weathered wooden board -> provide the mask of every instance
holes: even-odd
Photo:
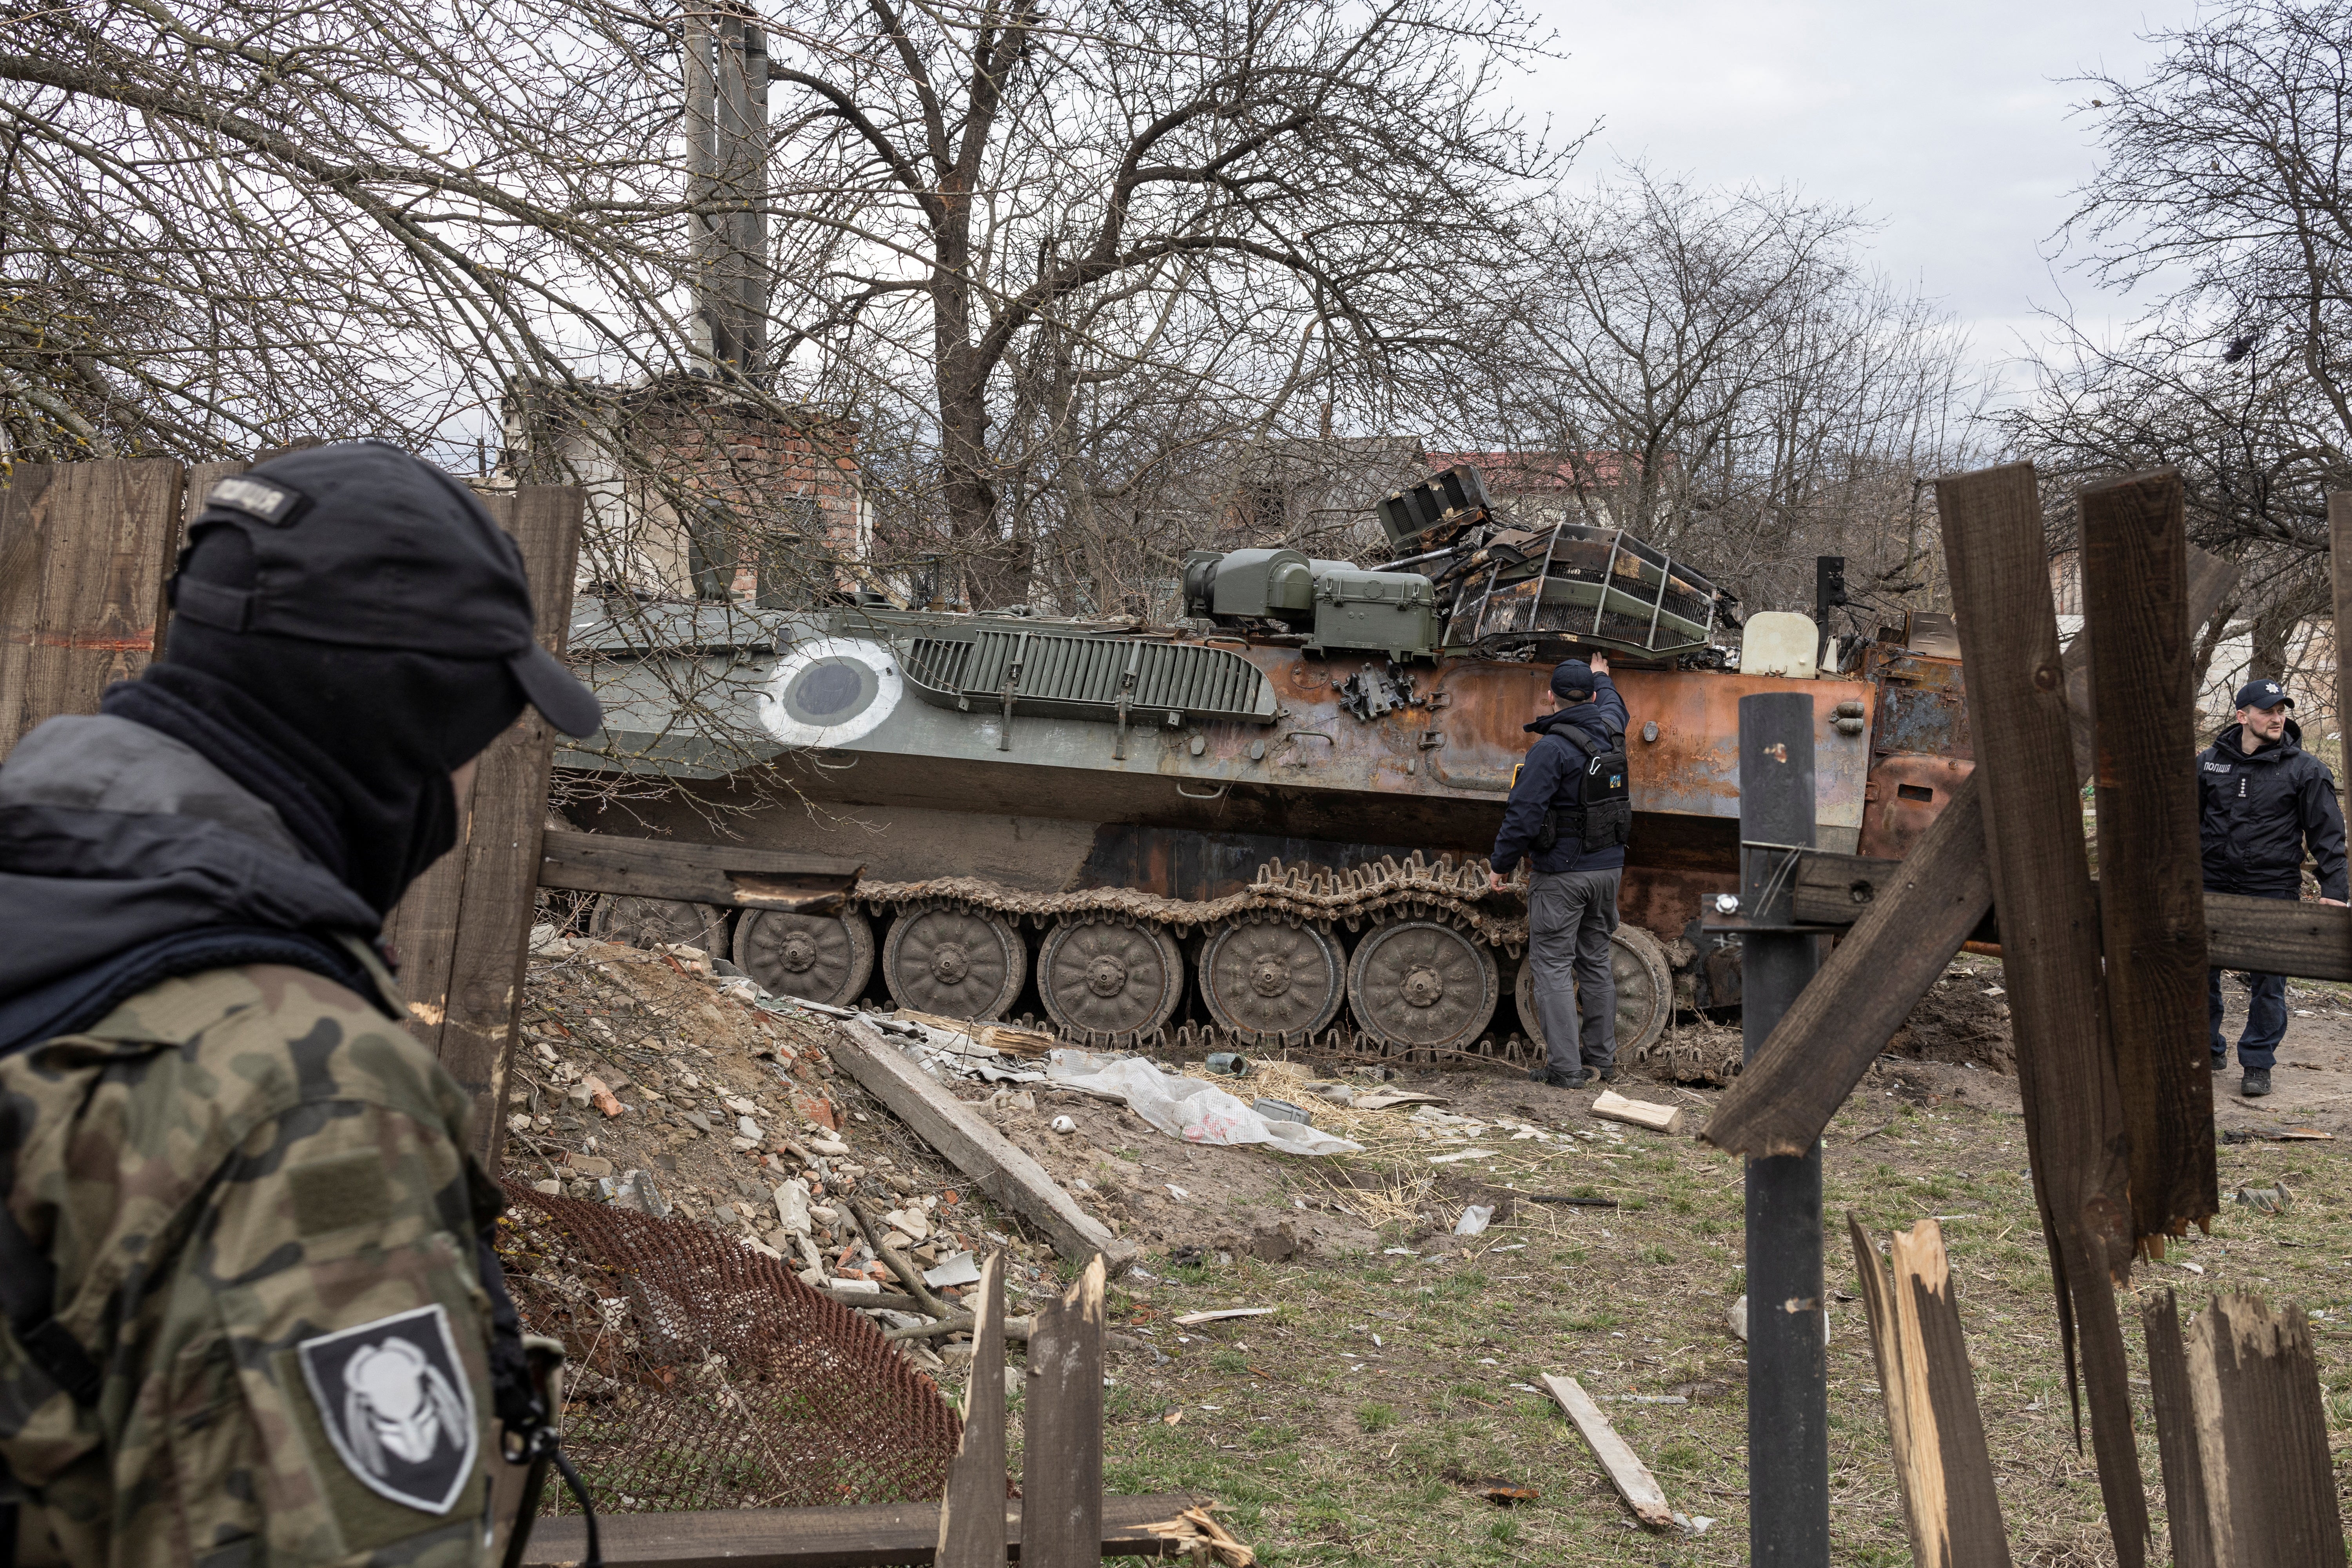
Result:
[[[1998,909],[2031,1163],[2053,1265],[2061,1333],[2072,1379],[2078,1340],[2103,1499],[2121,1568],[2140,1568],[2147,1557],[2150,1528],[2132,1427],[2127,1366],[2114,1294],[2134,1256],[2122,1100],[2108,1038],[2099,926],[2081,818],[2073,725],[2048,572],[2038,485],[2031,464],[2012,464],[1938,480],[1937,500],[1969,683],[1978,789]]]
[[[2278,973],[2311,979],[2352,981],[2352,909],[2293,900],[2276,900],[2206,891],[2201,894],[2207,961],[2213,967]],[[1800,857],[1796,878],[1795,919],[1809,924],[1846,924],[1867,911],[1881,889],[1900,881],[1911,862],[1809,850]],[[1970,939],[1995,944],[2000,940],[1996,915],[1987,915]]]
[[[1642,1524],[1657,1531],[1673,1529],[1673,1511],[1653,1473],[1616,1432],[1598,1405],[1573,1377],[1542,1373],[1540,1379],[1584,1438],[1613,1486]]]
[[[1106,1276],[1103,1259],[1097,1255],[1066,1293],[1037,1305],[1027,1352],[1024,1407],[1024,1560],[1035,1568],[1076,1568],[1097,1560],[1102,1512],[1103,1366]]]
[[[1604,1088],[1596,1098],[1590,1110],[1594,1117],[1670,1135],[1680,1132],[1685,1114],[1681,1109],[1647,1101],[1632,1100]]]
[[[2011,1563],[1980,1413],[1939,1225],[1924,1219],[1907,1232],[1895,1232],[1891,1245],[1892,1287],[1861,1224],[1849,1213],[1849,1228],[1892,1437],[1893,1454],[1916,1563],[1922,1568],[2008,1568]]]
[[[2187,1352],[2175,1292],[2168,1288],[2147,1297],[2142,1307],[2170,1549],[2173,1568],[2218,1568],[2210,1525],[2193,1397],[2189,1386]]]
[[[152,658],[163,614],[163,596],[180,530],[183,475],[180,466],[168,458],[15,466],[0,493],[0,756],[28,731],[53,716],[93,713],[107,685],[136,676]]]
[[[2111,1042],[2124,1118],[2133,1234],[2143,1251],[2161,1258],[2166,1241],[2220,1212],[2211,1074],[2205,1062],[2207,952],[2197,782],[2182,760],[2195,755],[2196,637],[2187,620],[2187,544],[2182,486],[2169,469],[2084,486],[2078,491],[2086,626],[2091,634],[2097,825],[2103,885],[2098,904]]]
[[[1136,1249],[1083,1211],[1033,1158],[1010,1142],[862,1018],[843,1019],[832,1047],[833,1059],[949,1162],[992,1197],[1039,1226],[1064,1258],[1082,1263],[1099,1254],[1119,1269],[1134,1258]]]
[[[1727,1152],[1759,1159],[1808,1150],[1916,1002],[1994,909],[1979,786],[1964,777],[1939,816],[1904,861],[1900,876],[1880,889],[1821,971],[1726,1093],[1699,1137]],[[2190,554],[2189,624],[2200,625],[2221,605],[2237,578],[2235,566],[2193,549]],[[2090,638],[2079,635],[2064,655],[2069,708],[2088,710]],[[2086,719],[2074,731],[2077,779],[2088,775],[2094,757]]]
[[[2188,1325],[2186,1360],[2212,1561],[2225,1568],[2346,1568],[2347,1554],[2313,1338],[2301,1307],[2292,1302],[2274,1314],[2259,1297],[2231,1294],[2219,1297]]]
[[[939,1503],[920,1502],[832,1508],[600,1514],[604,1559],[610,1568],[866,1568],[935,1563]],[[1174,1555],[1171,1543],[1143,1528],[1146,1524],[1171,1520],[1193,1503],[1191,1496],[1181,1494],[1104,1497],[1098,1558]],[[576,1515],[537,1521],[522,1558],[525,1568],[579,1568],[586,1554],[585,1526]],[[1021,1561],[1023,1503],[1003,1504],[1014,1561]]]
[[[542,835],[538,882],[544,887],[682,900],[730,908],[772,909],[808,913],[833,913],[854,888],[862,867],[856,862],[837,858],[547,828]]]
[[[1003,1254],[995,1252],[984,1262],[974,1307],[973,1353],[963,1401],[963,1430],[957,1455],[951,1461],[939,1522],[936,1561],[940,1568],[1003,1568],[1009,1537],[1004,1505],[1006,1491],[1006,1387],[1004,1374],[1004,1291]]]
[[[539,868],[554,731],[534,710],[530,710],[480,755],[466,812],[466,828],[458,845],[418,879],[387,921],[385,933],[402,960],[402,987],[411,1011],[411,1028],[470,1095],[476,1151],[495,1170],[505,1129],[503,1089],[515,1039]],[[484,502],[520,546],[532,592],[536,632],[542,645],[561,655],[569,621],[573,573],[584,501],[583,492],[572,487],[525,487]]]

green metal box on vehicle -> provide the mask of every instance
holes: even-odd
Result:
[[[1313,627],[1307,645],[1310,650],[1339,649],[1381,651],[1398,661],[1433,656],[1441,642],[1434,585],[1419,574],[1333,570],[1321,573],[1315,579]]]

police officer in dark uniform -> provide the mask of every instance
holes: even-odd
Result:
[[[1615,1003],[1610,938],[1619,924],[1618,893],[1624,863],[1623,833],[1597,847],[1569,833],[1544,833],[1594,756],[1621,751],[1629,710],[1612,684],[1605,655],[1595,651],[1589,662],[1570,659],[1555,667],[1549,684],[1555,709],[1524,727],[1538,736],[1516,778],[1490,860],[1490,888],[1499,892],[1523,857],[1530,858],[1528,962],[1535,967],[1535,997],[1547,1048],[1546,1061],[1529,1075],[1537,1081],[1559,1088],[1579,1088],[1595,1075],[1605,1082],[1615,1079]]]
[[[2329,768],[2300,747],[2300,730],[2287,714],[2294,705],[2276,680],[2254,680],[2235,693],[2235,721],[2199,758],[2203,886],[2210,891],[2290,900],[2299,898],[2305,846],[2316,864],[2323,902],[2342,905],[2347,899],[2345,826]],[[2270,1071],[2287,1023],[2284,975],[2253,973],[2246,1027],[2239,1041],[2242,1096],[2252,1099],[2271,1092]],[[2226,1068],[2221,970],[2209,970],[2210,1062],[2216,1073]]]

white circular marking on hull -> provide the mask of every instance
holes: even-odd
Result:
[[[894,652],[886,645],[863,639],[829,637],[810,639],[793,646],[771,674],[757,701],[761,727],[780,743],[794,749],[845,746],[869,734],[895,710],[905,690]]]

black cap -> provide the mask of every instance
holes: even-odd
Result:
[[[1551,691],[1558,697],[1590,696],[1596,689],[1593,673],[1589,664],[1584,661],[1571,659],[1557,664],[1551,672],[1549,683]]]
[[[520,549],[467,488],[429,464],[386,442],[357,441],[320,446],[281,457],[215,484],[193,524],[172,587],[175,614],[224,631],[266,633],[348,647],[398,650],[504,663],[533,706],[558,729],[577,738],[595,731],[602,715],[594,695],[536,641],[529,586]],[[236,527],[250,541],[255,569],[249,589],[188,577],[184,570],[199,534],[219,527]]]
[[[2283,705],[2292,708],[2294,703],[2278,682],[2265,679],[2250,681],[2240,688],[2234,697],[2233,709],[2250,708],[2265,710]]]

